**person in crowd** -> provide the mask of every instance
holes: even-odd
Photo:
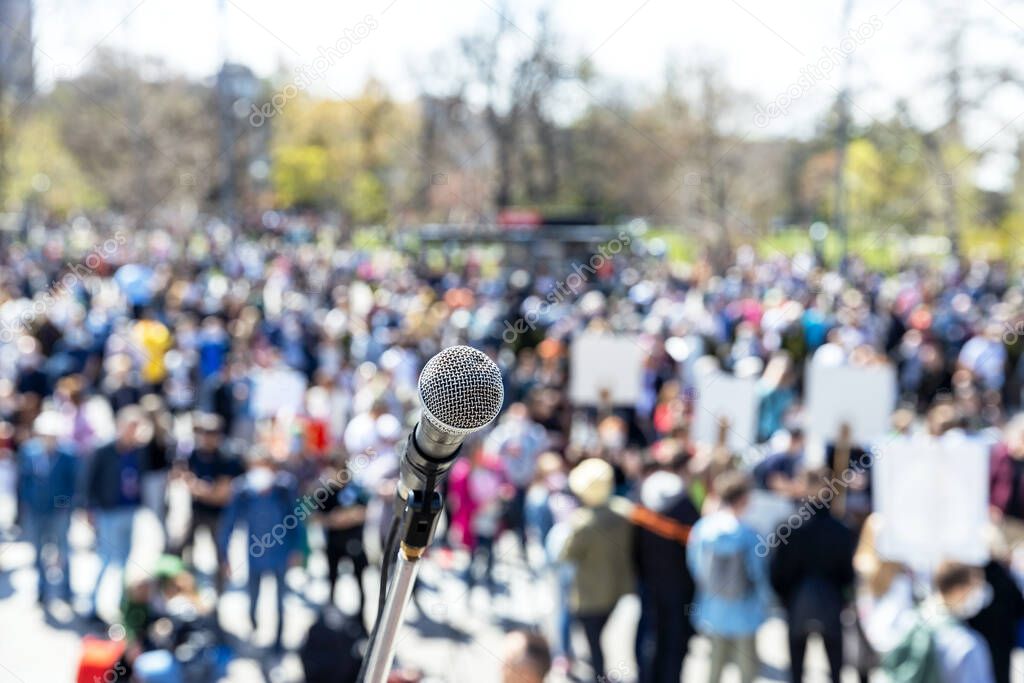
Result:
[[[469,458],[458,461],[453,467],[449,478],[448,499],[451,509],[451,530],[455,544],[464,548],[470,553],[464,576],[468,587],[476,586],[478,579],[478,565],[483,564],[483,577],[487,589],[493,591],[494,544],[501,529],[503,504],[510,497],[505,473],[500,460],[493,454],[478,446]]]
[[[829,476],[833,479],[842,481],[843,485],[837,491],[830,509],[835,517],[847,523],[855,532],[859,530],[872,509],[872,474],[873,454],[854,442],[851,426],[845,422],[839,426],[837,438],[826,446],[825,463]]]
[[[721,473],[713,482],[713,490],[720,503],[720,509],[704,517],[694,526],[688,542],[687,559],[696,586],[695,619],[697,631],[709,638],[711,645],[710,683],[720,683],[726,664],[733,662],[738,666],[742,683],[752,683],[757,675],[759,664],[755,641],[756,632],[765,619],[771,599],[766,558],[758,556],[758,535],[741,520],[753,486],[749,476],[739,471]]]
[[[197,532],[204,528],[218,549],[218,565],[223,566],[227,557],[219,552],[221,548],[217,542],[221,520],[231,494],[232,481],[245,471],[242,463],[223,449],[222,422],[218,415],[200,412],[194,418],[195,445],[184,464],[177,467],[175,476],[184,481],[190,494],[191,504],[191,514],[187,529],[176,550],[176,554],[190,562]],[[218,591],[223,588],[222,576],[219,571],[215,580]]]
[[[690,499],[683,479],[673,471],[654,471],[641,483],[640,502],[648,510],[660,516],[659,521],[672,530],[680,530],[675,534],[661,534],[643,527],[636,530],[636,565],[642,612],[638,637],[638,666],[640,683],[677,683],[680,679],[689,640],[693,633],[691,618],[695,590],[686,559],[686,546],[682,540],[699,518],[699,514]]]
[[[802,429],[795,427],[780,435],[784,445],[781,450],[770,455],[759,463],[753,470],[753,475],[758,488],[774,492],[782,496],[790,498],[799,497],[801,490],[798,474],[803,462],[804,439]]]
[[[92,607],[91,618],[98,619],[98,599],[103,578],[112,567],[123,571],[131,552],[135,517],[142,504],[142,476],[145,465],[145,449],[152,437],[153,426],[138,406],[127,406],[118,412],[116,418],[116,436],[114,441],[98,448],[92,459],[86,480],[86,504],[94,521],[97,552],[100,558],[100,570],[95,581],[91,597]]]
[[[104,376],[99,388],[100,392],[108,401],[113,411],[117,412],[125,407],[138,404],[141,398],[142,393],[138,383],[137,374],[132,372],[132,360],[126,353],[116,353],[107,356],[104,362]]]
[[[994,677],[990,652],[984,639],[966,624],[967,620],[976,617],[992,598],[992,588],[986,583],[983,569],[953,562],[945,562],[936,571],[932,582],[936,593],[922,608],[924,617],[934,634],[934,645],[942,680],[946,683],[993,683]]]
[[[384,443],[387,437],[381,434],[381,428],[383,424],[380,418],[389,414],[387,401],[382,397],[374,399],[368,411],[357,413],[349,422],[345,429],[343,439],[346,451],[353,456],[361,454],[372,457],[388,449]]]
[[[804,682],[804,658],[808,638],[811,633],[817,633],[823,640],[833,683],[840,683],[843,663],[843,636],[841,613],[852,594],[854,579],[853,561],[855,545],[852,532],[830,514],[830,505],[835,495],[825,470],[809,470],[802,476],[805,495],[800,516],[801,521],[806,510],[808,519],[792,530],[787,541],[776,548],[770,560],[770,581],[786,611],[789,645],[791,680],[795,683]]]
[[[365,606],[365,592],[362,581],[364,570],[369,566],[364,543],[364,531],[367,507],[372,494],[349,476],[346,462],[338,462],[341,466],[337,468],[326,467],[315,486],[322,487],[327,497],[319,507],[317,516],[324,528],[326,537],[326,557],[328,565],[329,604],[334,604],[341,563],[347,559],[351,565],[352,576],[355,580],[359,595],[359,609],[357,613],[361,619]]]
[[[167,352],[173,348],[173,335],[168,327],[160,321],[151,307],[142,306],[135,316],[136,321],[132,327],[131,334],[135,349],[140,357],[140,375],[145,388],[152,392],[157,393],[168,373],[167,365],[165,359]]]
[[[633,546],[633,530],[628,521],[608,507],[614,485],[614,472],[610,464],[600,459],[590,458],[580,462],[569,474],[569,488],[582,504],[571,519],[571,529],[562,552],[562,559],[571,563],[575,571],[570,603],[574,617],[584,631],[590,652],[594,682],[604,680],[606,673],[601,645],[601,635],[612,611],[621,597],[634,589],[634,575],[631,560],[631,550]]]
[[[795,403],[797,398],[794,386],[795,378],[791,356],[786,351],[781,351],[772,356],[757,384],[758,400],[757,438],[760,443],[766,441],[779,430],[783,428],[787,413]]]
[[[1004,428],[1002,441],[993,448],[990,463],[990,513],[993,520],[998,525],[1005,542],[1012,548],[1024,541],[1024,413],[1013,418]]]
[[[517,630],[508,634],[505,639],[501,683],[543,683],[551,667],[551,654],[546,640],[539,634],[527,631]]]
[[[140,400],[140,406],[153,426],[153,436],[146,446],[143,461],[145,466],[142,476],[142,488],[143,504],[157,517],[163,527],[167,509],[167,484],[175,449],[175,443],[173,433],[173,417],[158,394],[148,394]]]
[[[495,427],[489,434],[484,444],[484,449],[499,458],[503,464],[508,480],[514,488],[514,494],[505,506],[504,521],[507,528],[515,532],[519,538],[524,554],[526,550],[525,500],[527,491],[534,477],[538,457],[548,445],[546,430],[531,419],[527,406],[522,403],[513,403],[506,410]]]
[[[991,597],[976,615],[967,619],[966,624],[984,638],[987,644],[992,661],[992,670],[996,683],[1011,683],[1011,663],[1012,654],[1019,641],[1020,626],[1024,620],[1024,597],[1018,584],[1005,562],[1005,552],[1001,547],[998,552],[993,552],[993,556],[984,568],[984,580],[991,590]]]
[[[287,569],[301,561],[300,548],[303,526],[295,513],[298,505],[296,483],[291,475],[278,469],[274,461],[266,451],[257,449],[251,458],[246,472],[233,483],[229,504],[225,510],[218,534],[218,549],[221,557],[228,557],[228,546],[235,528],[244,527],[247,541],[247,591],[249,599],[249,613],[253,636],[257,629],[257,610],[262,581],[265,575],[270,574],[275,578],[277,627],[273,648],[277,652],[283,651],[284,601],[287,588],[285,577]],[[220,566],[228,579],[231,575],[232,568],[226,563]]]
[[[86,410],[85,381],[80,375],[70,375],[58,380],[54,395],[54,408],[71,424],[67,437],[74,449],[75,453],[84,457],[91,455],[96,444],[96,432]]]
[[[47,589],[50,582],[45,553],[47,546],[56,548],[56,566],[60,573],[60,597],[68,603],[72,601],[69,537],[71,510],[79,503],[77,493],[79,460],[62,438],[64,434],[64,421],[56,411],[45,411],[36,418],[33,427],[34,437],[23,443],[17,455],[17,497],[22,511],[20,516],[35,550],[35,566],[37,573],[37,602],[46,605]]]
[[[564,491],[567,485],[564,459],[558,453],[547,451],[538,457],[536,470],[531,484],[527,490],[524,505],[524,521],[528,539],[538,546],[543,547],[544,541],[555,522],[553,506],[560,493]]]

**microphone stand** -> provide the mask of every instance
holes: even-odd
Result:
[[[397,503],[404,502],[404,508],[399,512],[396,505],[396,515],[399,515],[399,533],[400,543],[397,563],[382,612],[377,615],[377,621],[372,634],[367,660],[366,674],[361,683],[385,683],[392,667],[397,634],[402,624],[404,613],[414,588],[420,560],[432,540],[438,519],[444,503],[441,493],[435,490],[438,472],[431,471],[425,478],[421,487],[407,491],[403,501],[400,493]],[[411,434],[408,446],[413,447],[415,443]],[[389,559],[386,555],[381,565],[386,566]],[[449,464],[456,457],[454,452],[448,459]],[[393,548],[387,547],[385,553],[393,552]],[[399,492],[404,487],[400,481]]]

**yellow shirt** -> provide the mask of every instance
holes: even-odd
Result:
[[[171,334],[167,327],[158,321],[152,320],[141,320],[136,323],[134,334],[144,356],[141,374],[144,381],[153,384],[163,381],[167,373],[164,358],[165,354],[171,346]]]

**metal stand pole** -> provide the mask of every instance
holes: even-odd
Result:
[[[378,615],[379,630],[369,653],[369,664],[364,683],[385,683],[391,669],[395,654],[395,641],[402,623],[404,611],[411,596],[419,566],[418,562],[424,549],[409,548],[403,543],[393,581],[388,593],[382,614]]]
[[[420,560],[431,542],[444,501],[440,493],[436,490],[437,478],[433,472],[423,479],[423,485],[413,490],[400,481],[396,501],[396,520],[399,544],[397,565],[385,574],[392,574],[381,578],[389,582],[383,609],[378,614],[369,645],[369,651],[364,662],[365,675],[359,683],[386,683],[395,655],[396,636],[401,626],[405,610],[414,588]],[[382,567],[387,567],[391,557],[385,557]],[[457,449],[448,462],[454,460]]]

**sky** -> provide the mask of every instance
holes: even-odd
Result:
[[[534,40],[537,10],[545,7],[552,16],[564,60],[571,65],[586,56],[620,91],[639,95],[659,89],[669,60],[683,68],[700,63],[716,65],[732,85],[750,94],[750,111],[729,123],[736,133],[754,138],[775,134],[809,136],[848,78],[853,119],[860,124],[887,117],[898,98],[908,99],[916,119],[933,126],[942,110],[941,93],[934,85],[944,69],[943,39],[951,22],[970,22],[965,52],[976,63],[1003,66],[1024,64],[1024,1],[1011,0],[721,0],[698,3],[687,0],[453,0],[430,4],[419,0],[102,0],[36,0],[37,73],[42,87],[84,69],[99,45],[158,57],[194,78],[206,78],[216,71],[225,55],[265,77],[305,67],[317,75],[308,89],[325,97],[356,94],[369,75],[383,81],[395,97],[415,98],[419,79],[432,76],[432,55],[454,51],[459,37],[508,19],[522,42]],[[971,146],[992,150],[978,175],[983,186],[1004,186],[1015,167],[1011,151],[1024,126],[1024,96],[1006,89],[986,98],[984,107],[969,116],[966,135]],[[318,55],[348,36],[344,53],[327,68],[316,68]],[[570,96],[583,104],[602,93],[578,90]],[[843,8],[850,1],[851,13],[844,32]]]

